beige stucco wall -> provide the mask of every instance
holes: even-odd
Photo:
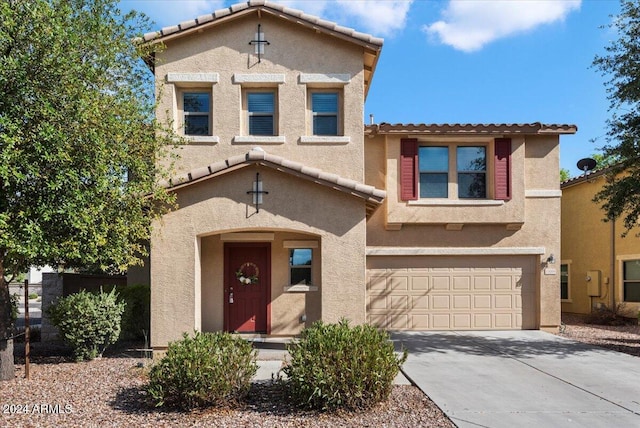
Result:
[[[178,108],[181,90],[197,88],[212,92],[212,132],[220,142],[191,143],[178,150],[182,160],[176,165],[179,173],[245,152],[255,146],[260,146],[270,153],[359,181],[363,181],[363,124],[364,90],[363,47],[266,15],[259,19],[254,13],[193,35],[166,41],[167,50],[157,56],[156,77],[161,98],[157,111],[159,120],[170,122],[180,131],[182,115]],[[236,143],[234,137],[244,135],[245,117],[242,111],[242,87],[277,87],[279,118],[278,123],[279,135],[285,138],[285,143],[254,142]],[[311,136],[311,122],[307,104],[307,87],[343,88],[343,135],[351,138],[347,144],[342,140],[306,143],[300,142],[300,136]],[[186,83],[166,83],[167,73],[218,73],[218,83],[208,84]],[[313,73],[323,75],[341,74],[350,76],[349,83],[300,83],[301,73]],[[248,42],[254,38],[259,23],[269,43],[260,63]],[[269,79],[280,75],[284,76],[284,83],[237,84],[233,76],[238,74],[249,74]]]
[[[562,302],[563,312],[589,313],[592,307],[603,305],[611,307],[623,302],[622,269],[624,260],[640,259],[640,243],[636,236],[640,229],[635,229],[629,232],[626,237],[622,236],[624,229],[619,220],[615,222],[603,222],[605,215],[600,206],[592,201],[593,197],[603,186],[605,178],[600,175],[574,185],[567,186],[563,189],[562,208],[562,262],[569,266],[569,299]],[[600,272],[600,295],[591,297],[587,293],[588,283],[586,279],[589,271]],[[640,304],[634,303],[624,304],[633,316],[640,308]]]
[[[303,325],[297,320],[306,307],[308,319],[321,316],[324,321],[333,322],[345,317],[358,324],[365,321],[364,285],[365,281],[365,204],[361,199],[268,168],[252,165],[216,178],[178,190],[178,202],[180,209],[168,214],[156,225],[151,244],[152,318],[152,332],[151,343],[154,348],[166,346],[169,341],[177,339],[182,332],[219,329],[221,320],[219,313],[223,273],[220,269],[220,239],[213,235],[222,232],[249,231],[277,231],[277,238],[272,244],[272,334],[296,334]],[[316,236],[320,243],[319,272],[321,276],[315,296],[305,295],[305,306],[301,293],[283,293],[283,259],[285,254],[280,242],[292,233]],[[246,192],[250,188],[258,170],[261,175],[265,190],[269,190],[257,215]]]
[[[258,233],[266,233],[268,241],[271,245],[271,291],[270,302],[272,334],[291,335],[298,334],[303,326],[307,326],[321,318],[321,295],[320,288],[302,292],[284,291],[289,285],[289,248],[285,248],[285,241],[303,241],[318,247],[312,249],[312,284],[322,284],[321,262],[322,252],[320,237],[307,234],[277,231],[272,233],[261,229]],[[203,331],[222,331],[224,327],[224,283],[223,279],[224,265],[224,238],[219,234],[201,237],[201,251],[202,273],[201,279],[202,299],[202,323],[201,327]],[[306,317],[306,322],[301,320],[302,315]],[[260,242],[262,238],[257,238],[254,242]]]
[[[385,186],[388,193],[385,205],[372,216],[367,225],[367,247],[486,248],[488,256],[493,248],[508,248],[516,250],[526,248],[542,248],[544,253],[535,255],[538,261],[537,265],[536,292],[540,300],[538,311],[538,327],[553,330],[560,322],[559,279],[560,269],[559,262],[552,266],[547,266],[543,263],[551,253],[559,258],[560,246],[559,148],[557,136],[518,136],[512,138],[512,199],[498,206],[476,206],[472,204],[461,206],[411,205],[399,200],[399,185],[397,179],[400,149],[399,144],[400,136],[379,136],[366,140],[365,160],[367,165],[366,183],[376,186]],[[442,143],[473,142],[472,137],[440,136],[437,140]],[[451,223],[463,223],[462,230],[447,230],[445,225]],[[478,137],[475,141],[488,143],[487,137]],[[400,230],[387,230],[389,225],[397,227],[401,223]],[[512,223],[521,224],[521,228],[511,227]],[[424,137],[425,141],[433,139]]]

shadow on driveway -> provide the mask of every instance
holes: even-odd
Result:
[[[461,353],[466,355],[481,356],[488,355],[509,358],[527,358],[537,356],[554,356],[560,358],[565,358],[583,353],[593,353],[603,349],[591,345],[579,343],[548,334],[542,334],[538,331],[520,331],[516,336],[509,332],[488,332],[459,331],[455,332],[392,332],[392,338],[398,348],[405,347],[414,355],[421,354],[428,354]]]

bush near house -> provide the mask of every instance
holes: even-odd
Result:
[[[149,337],[150,327],[150,288],[148,285],[136,284],[138,285],[121,286],[116,288],[118,295],[118,301],[127,303],[122,317],[121,328],[122,328],[121,339],[130,340],[141,340]]]
[[[291,396],[301,407],[324,410],[344,409],[351,410],[365,409],[387,399],[391,391],[394,379],[407,357],[406,349],[401,356],[397,356],[388,334],[369,325],[350,326],[345,319],[336,324],[327,324],[319,321],[303,331],[298,342],[289,346],[291,361],[282,370],[286,377],[283,381]]]
[[[613,326],[622,326],[636,323],[637,319],[628,307],[623,303],[618,303],[615,308],[611,308],[604,306],[592,309],[592,312],[585,317],[585,323],[589,324]]]
[[[228,333],[208,333],[195,332],[192,338],[185,332],[181,340],[169,344],[167,354],[149,371],[149,382],[146,389],[151,399],[157,407],[164,406],[186,410],[211,406],[228,407],[238,403],[244,398],[250,389],[251,381],[257,370],[257,353],[249,342]]]
[[[109,292],[91,293],[83,290],[79,292],[59,299],[46,310],[52,322],[58,329],[61,337],[73,350],[76,360],[90,360],[101,356],[106,348],[117,341],[121,330],[121,317],[125,307],[125,302],[118,302],[115,290]]]

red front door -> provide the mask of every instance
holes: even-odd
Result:
[[[227,331],[245,333],[268,333],[268,307],[270,291],[270,243],[225,243],[225,319]]]

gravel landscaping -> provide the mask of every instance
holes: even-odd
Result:
[[[560,336],[586,343],[625,353],[633,356],[640,357],[640,326],[635,323],[630,325],[618,326],[610,326],[590,324],[585,324],[583,315],[573,314],[562,314],[563,325],[559,334]]]
[[[244,405],[235,409],[211,409],[186,413],[154,409],[147,404],[144,392],[145,372],[141,365],[148,364],[148,360],[133,357],[117,350],[102,359],[81,363],[71,362],[69,354],[63,349],[35,343],[32,351],[31,380],[24,380],[24,359],[20,354],[22,344],[16,343],[17,364],[15,380],[0,383],[0,427],[47,427],[68,426],[83,427],[150,426],[289,427],[454,427],[452,423],[431,400],[415,387],[396,385],[388,401],[366,412],[343,413],[325,413],[300,410],[290,405],[283,392],[272,382],[255,383]],[[581,315],[563,314],[563,327],[560,336],[640,357],[640,325],[629,325],[616,327],[585,324]]]
[[[244,405],[236,409],[211,409],[189,413],[159,410],[148,406],[143,389],[145,382],[144,369],[138,366],[150,361],[119,354],[84,363],[70,362],[69,356],[57,351],[58,356],[44,356],[45,350],[35,343],[29,380],[24,380],[24,358],[19,356],[15,380],[0,383],[1,426],[22,427],[54,427],[63,426],[86,427],[107,427],[130,426],[142,427],[173,426],[266,427],[454,427],[452,423],[433,402],[414,386],[395,386],[389,400],[365,412],[326,413],[300,410],[289,404],[280,388],[271,381],[255,383]]]

